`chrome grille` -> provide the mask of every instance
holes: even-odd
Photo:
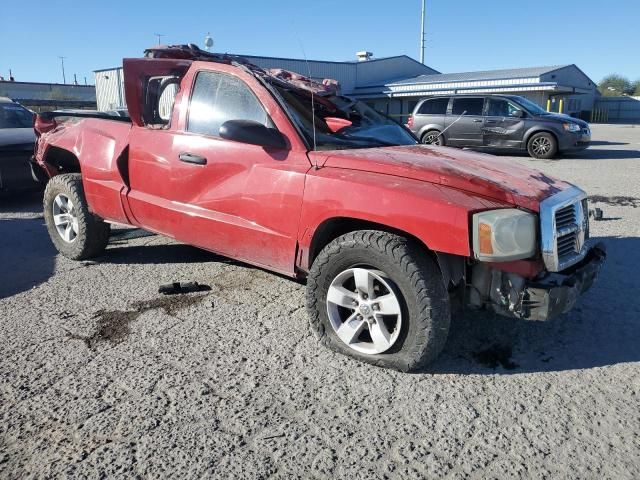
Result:
[[[585,192],[574,186],[542,201],[540,209],[542,253],[545,264],[549,271],[561,271],[580,261],[585,256],[587,248],[585,244],[588,237],[588,208]]]
[[[555,215],[556,227],[559,230],[572,224],[575,223],[575,206],[574,204],[561,208],[557,210]]]

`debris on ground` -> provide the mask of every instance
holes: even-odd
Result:
[[[173,283],[161,285],[157,292],[165,295],[182,294],[195,292],[210,291],[211,287],[208,285],[200,284],[197,282],[173,282]]]
[[[593,217],[595,221],[599,221],[603,220],[603,213],[602,209],[598,208],[594,208],[596,209],[592,209],[589,211],[589,215]]]

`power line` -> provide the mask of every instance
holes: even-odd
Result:
[[[61,64],[63,80],[63,84],[66,84],[65,70],[64,67],[64,59],[68,57],[61,56],[57,57],[61,59]]]
[[[426,4],[426,0],[422,0],[421,19],[421,24],[420,47],[420,61],[423,65],[425,60],[424,58],[425,46],[425,16]]]

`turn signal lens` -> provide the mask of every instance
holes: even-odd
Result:
[[[493,254],[492,238],[492,233],[491,226],[482,222],[478,227],[478,240],[480,253],[489,255]]]

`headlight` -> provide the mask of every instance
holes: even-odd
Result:
[[[473,215],[472,223],[473,233],[473,249],[475,257],[480,260],[493,262],[506,261],[528,258],[536,254],[537,236],[537,219],[536,215],[515,209],[501,209],[482,212]]]
[[[573,132],[579,132],[581,129],[580,125],[579,125],[575,123],[563,123],[563,127],[566,131]]]

